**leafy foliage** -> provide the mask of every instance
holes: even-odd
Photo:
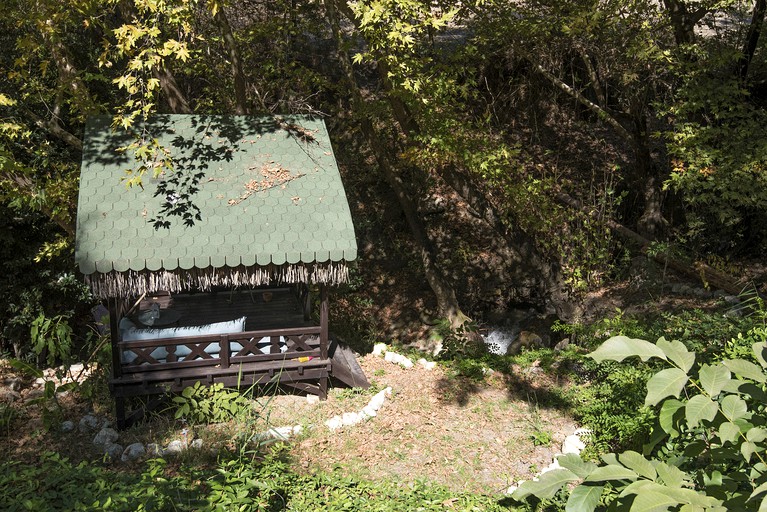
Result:
[[[521,500],[534,496],[540,499],[550,499],[567,484],[578,484],[568,499],[567,510],[595,511],[604,492],[612,507],[636,510],[665,510],[675,507],[703,510],[761,510],[767,503],[767,443],[767,412],[764,405],[767,385],[767,343],[754,343],[751,350],[758,364],[744,359],[729,359],[710,364],[701,363],[682,343],[661,338],[655,344],[639,339],[618,336],[609,339],[589,355],[597,361],[617,361],[636,356],[643,360],[658,359],[668,367],[654,373],[648,382],[645,404],[659,408],[658,423],[650,443],[645,446],[645,455],[630,450],[619,454],[603,455],[601,465],[586,463],[573,454],[558,458],[561,468],[545,473],[536,481],[523,483],[513,496]]]
[[[222,383],[216,383],[210,386],[203,385],[198,381],[192,386],[185,388],[179,396],[175,396],[172,400],[176,407],[174,414],[176,418],[184,418],[192,423],[198,424],[223,422],[235,418],[242,418],[251,412],[252,408],[249,400],[242,394],[237,391],[225,389]]]

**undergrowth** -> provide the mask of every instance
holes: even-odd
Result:
[[[135,471],[114,472],[98,465],[83,463],[75,465],[58,455],[47,453],[35,465],[8,461],[0,462],[0,509],[7,511],[48,510],[158,511],[163,510],[192,511],[219,511],[238,510],[261,511],[303,511],[314,510],[343,511],[468,510],[497,511],[508,510],[491,497],[465,493],[455,493],[442,487],[423,482],[405,485],[389,480],[363,481],[348,477],[339,472],[327,472],[305,475],[293,472],[282,448],[276,447],[263,458],[257,452],[241,451],[219,460],[215,467],[179,466],[163,459],[150,459]]]

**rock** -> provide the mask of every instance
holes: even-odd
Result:
[[[149,443],[146,447],[146,452],[148,456],[153,457],[157,457],[162,456],[163,452],[162,446],[156,443]]]
[[[104,446],[115,443],[119,438],[119,434],[113,429],[107,427],[100,430],[96,435],[92,441],[94,445],[100,446]]]
[[[134,443],[127,446],[122,453],[121,457],[121,461],[126,462],[132,461],[138,459],[142,457],[146,454],[146,449],[142,443]]]
[[[544,346],[543,339],[535,333],[530,331],[521,331],[517,339],[509,345],[507,350],[506,355],[515,355],[519,353],[522,348],[539,348]]]
[[[562,351],[569,347],[570,343],[570,339],[569,338],[565,338],[559,342],[554,346],[554,350],[557,351]]]
[[[120,460],[124,451],[123,446],[119,444],[109,443],[104,446],[104,452],[110,461],[115,461]]]
[[[9,388],[4,389],[0,389],[0,401],[4,401],[11,402],[22,399],[22,395],[18,392]]]
[[[387,350],[388,348],[386,344],[384,343],[378,343],[373,346],[372,354],[375,356],[380,356],[384,354]]]
[[[312,395],[310,394],[306,396],[307,403],[312,404],[317,404],[321,401],[318,395]]]
[[[195,449],[200,449],[203,447],[203,443],[202,439],[198,438],[197,438],[193,440],[190,446]]]
[[[180,453],[185,450],[185,446],[183,442],[179,440],[175,440],[170,442],[168,446],[163,450],[163,454],[173,454]]]
[[[23,383],[21,379],[17,377],[8,377],[3,380],[3,385],[7,387],[13,391],[17,391],[21,388]]]
[[[44,396],[45,393],[43,389],[29,389],[26,393],[24,399],[28,402]]]
[[[87,414],[81,418],[78,427],[79,432],[87,433],[92,432],[98,429],[101,423],[101,421],[95,416],[91,414]]]
[[[63,433],[68,433],[74,431],[75,427],[74,422],[68,420],[61,423],[60,430]]]
[[[422,365],[426,370],[433,370],[436,366],[437,363],[434,361],[427,361],[426,359],[422,358],[418,360],[418,363]]]
[[[343,424],[342,418],[339,416],[333,416],[335,417],[329,419],[325,421],[325,425],[331,430],[336,430],[340,428]]]
[[[342,417],[342,422],[344,426],[351,426],[356,424],[360,422],[361,420],[358,413],[353,412],[349,413],[344,413]]]

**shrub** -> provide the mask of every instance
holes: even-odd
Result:
[[[566,510],[593,511],[601,504],[611,503],[611,509],[630,510],[665,510],[680,507],[684,510],[764,510],[767,505],[767,427],[767,342],[753,343],[752,354],[758,364],[744,359],[727,359],[711,364],[703,363],[683,343],[660,338],[655,345],[643,340],[617,336],[610,339],[589,355],[597,361],[620,361],[636,355],[644,361],[652,359],[663,361],[665,368],[654,373],[648,382],[644,404],[658,408],[658,426],[643,455],[635,451],[604,455],[600,464],[584,461],[572,453],[558,458],[561,468],[542,474],[539,479],[522,484],[513,494],[514,499],[552,499],[567,485],[577,484],[569,494]]]

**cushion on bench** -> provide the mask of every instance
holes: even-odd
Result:
[[[121,338],[124,342],[160,339],[235,333],[239,333],[244,331],[246,316],[235,320],[201,325],[197,326],[164,328],[149,328],[143,329],[137,328],[128,318],[123,318],[119,323]],[[165,347],[159,347],[151,352],[151,356],[158,361],[164,361],[167,355]],[[122,364],[128,364],[136,359],[136,354],[129,350],[124,350],[122,356]],[[192,352],[187,346],[178,345],[174,354],[180,359]],[[219,343],[210,343],[205,349],[206,353],[217,355],[220,350]],[[240,350],[241,345],[232,342],[232,349]]]

